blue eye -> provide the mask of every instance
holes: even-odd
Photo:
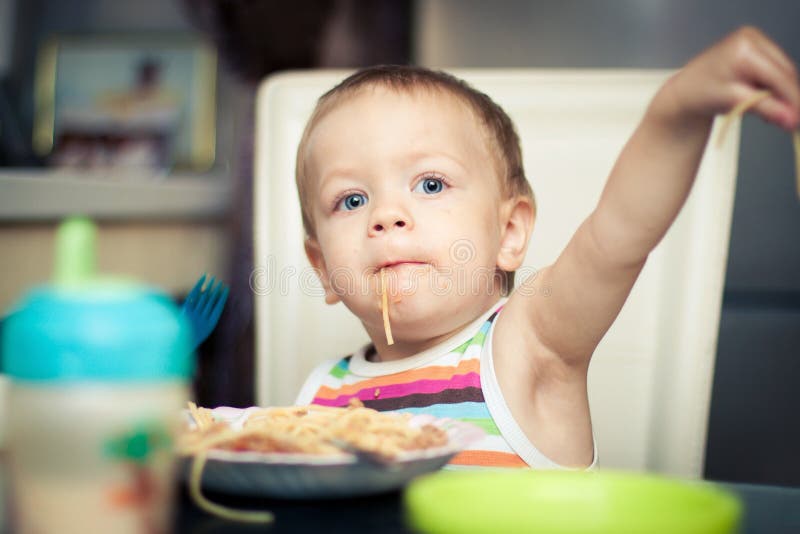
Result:
[[[354,193],[347,195],[338,202],[335,209],[340,210],[352,211],[362,207],[367,204],[368,200],[367,200],[366,196],[360,193]]]
[[[421,192],[430,195],[436,194],[441,192],[446,187],[442,179],[429,177],[420,181],[414,188],[414,192]]]

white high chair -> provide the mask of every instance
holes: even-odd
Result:
[[[681,476],[702,477],[707,424],[735,184],[739,136],[738,126],[729,130],[724,147],[708,146],[691,196],[665,238],[652,253],[625,306],[594,354],[589,373],[590,404],[601,467],[655,471]],[[349,353],[368,340],[360,323],[341,304],[326,306],[320,286],[304,255],[301,217],[294,181],[295,152],[303,129],[317,98],[348,74],[337,70],[281,73],[265,80],[258,94],[254,209],[256,270],[252,279],[256,298],[256,399],[259,405],[283,405],[292,403],[305,377],[318,361]],[[654,93],[671,73],[664,71],[455,70],[451,71],[491,96],[513,118],[522,141],[525,168],[537,199],[538,214],[525,266],[540,268],[553,262],[581,221],[591,212],[617,156],[636,126]]]

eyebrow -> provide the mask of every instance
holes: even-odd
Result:
[[[318,208],[325,212],[328,212],[328,204],[343,191],[350,188],[361,189],[363,181],[358,179],[358,173],[352,168],[343,168],[335,169],[321,177],[317,185],[315,195],[316,201],[314,202]],[[339,184],[339,179],[348,182],[346,185]]]
[[[413,152],[404,156],[401,161],[401,165],[406,166],[410,166],[415,162],[427,159],[444,159],[456,165],[462,173],[467,173],[467,166],[454,156],[445,152],[431,152],[422,150]],[[358,171],[353,167],[347,167],[343,166],[326,173],[320,178],[317,189],[320,196],[323,196],[325,189],[332,182],[338,179],[357,181]]]
[[[438,152],[416,151],[408,155],[403,159],[411,163],[411,162],[426,159],[443,158],[457,165],[462,171],[467,172],[467,166],[460,160],[454,156],[446,152]]]
[[[344,168],[339,168],[327,173],[323,176],[320,177],[317,188],[321,195],[326,186],[337,179],[342,180],[353,180],[357,173],[354,168],[342,167]]]

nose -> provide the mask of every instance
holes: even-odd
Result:
[[[413,222],[410,214],[399,205],[394,203],[385,203],[382,205],[374,207],[370,217],[368,233],[370,237],[376,237],[387,233],[390,231],[400,229],[410,230],[413,226]]]

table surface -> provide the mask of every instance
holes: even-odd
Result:
[[[405,525],[401,491],[366,497],[323,500],[287,500],[248,498],[214,493],[204,493],[212,501],[242,509],[268,510],[274,513],[276,521],[265,530],[271,533],[304,532],[324,532],[328,534],[363,532],[379,532],[383,534],[405,534],[413,532]],[[786,487],[722,482],[721,485],[739,496],[744,504],[744,514],[741,534],[800,534],[800,487]],[[195,506],[183,485],[178,494],[178,503],[173,532],[180,534],[214,534],[264,532],[264,525],[250,525],[223,520],[210,515]],[[4,475],[3,462],[0,460],[0,532],[7,533],[10,529],[6,522],[7,479]]]
[[[328,534],[363,532],[379,532],[383,534],[396,534],[413,532],[405,525],[401,491],[374,496],[346,499],[302,501],[251,499],[246,499],[218,494],[205,494],[214,501],[244,509],[269,510],[275,514],[275,521],[267,531],[271,533],[308,532],[324,532]],[[739,496],[744,504],[744,514],[741,534],[800,534],[800,488],[730,483],[720,484]],[[266,527],[225,521],[208,515],[193,504],[187,492],[181,490],[175,533],[210,533],[214,534],[264,532]]]

